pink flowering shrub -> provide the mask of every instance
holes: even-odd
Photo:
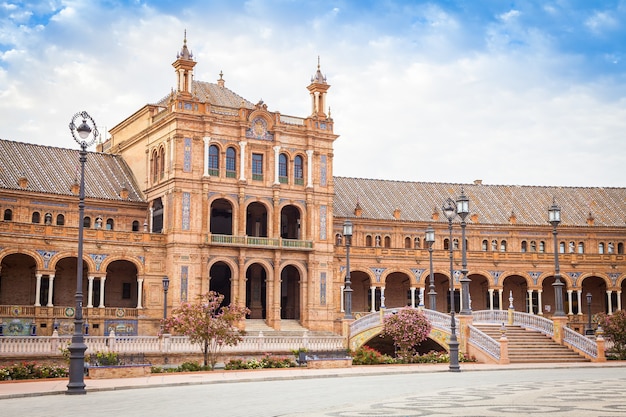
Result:
[[[171,316],[163,322],[164,331],[178,333],[188,336],[192,342],[201,345],[204,356],[204,365],[213,370],[217,361],[218,356],[224,346],[233,346],[240,342],[245,332],[235,327],[238,322],[244,319],[249,310],[245,307],[232,303],[228,306],[221,306],[224,296],[214,291],[210,291],[198,297],[198,301],[194,303],[187,302],[174,309]]]
[[[411,358],[415,355],[415,349],[420,343],[428,338],[432,327],[430,322],[422,312],[414,308],[407,307],[400,309],[394,314],[384,317],[384,327],[380,337],[388,336],[392,339],[397,350],[397,355],[401,362],[410,362]]]

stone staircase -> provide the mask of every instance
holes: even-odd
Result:
[[[549,337],[538,331],[525,329],[520,326],[506,325],[506,336],[508,340],[508,351],[510,363],[544,363],[567,362],[589,362],[590,360],[567,347],[558,344]],[[496,324],[474,323],[473,326],[498,341],[501,336],[500,330],[502,325]]]

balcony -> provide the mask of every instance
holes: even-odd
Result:
[[[262,237],[240,236],[213,234],[209,234],[206,238],[206,242],[212,245],[229,246],[240,246],[264,248],[276,248],[300,250],[312,251],[314,242],[306,240],[287,239]]]

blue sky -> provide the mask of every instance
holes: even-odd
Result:
[[[316,69],[318,56],[331,87],[328,98],[339,139],[335,143],[334,175],[400,180],[468,183],[479,178],[488,184],[626,187],[626,1],[521,0],[375,1],[342,0],[160,1],[53,0],[38,2],[0,1],[0,138],[63,147],[76,147],[66,126],[77,111],[87,110],[104,132],[144,105],[168,95],[176,80],[171,65],[182,45],[184,30],[196,60],[195,79],[214,83],[223,70],[226,86],[254,103],[263,98],[270,110],[296,116],[308,116],[310,103],[306,87]]]

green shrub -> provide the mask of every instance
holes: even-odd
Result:
[[[67,368],[45,365],[38,365],[33,362],[22,362],[17,364],[14,364],[8,367],[0,367],[0,380],[17,380],[66,377],[68,374]]]
[[[94,366],[102,366],[121,365],[118,353],[114,352],[98,351],[92,354],[86,356],[86,360]]]
[[[394,359],[387,355],[382,354],[376,350],[368,346],[365,345],[350,353],[351,357],[352,355],[354,365],[367,365],[386,364],[395,363]]]

